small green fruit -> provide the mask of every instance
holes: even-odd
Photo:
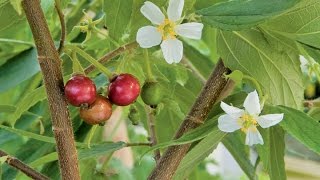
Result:
[[[138,125],[140,121],[140,115],[138,111],[134,105],[133,104],[130,108],[128,117],[132,124],[134,125]]]
[[[145,104],[152,106],[154,106],[158,105],[161,101],[164,95],[164,92],[162,87],[160,83],[159,82],[149,81],[150,82],[146,81],[142,88],[141,97]]]

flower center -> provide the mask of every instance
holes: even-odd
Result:
[[[177,35],[175,31],[175,23],[169,20],[170,19],[165,19],[164,22],[157,27],[157,30],[161,33],[162,37],[163,40],[170,39],[176,39],[176,35]]]
[[[243,114],[238,120],[238,122],[241,126],[241,131],[246,132],[247,132],[248,129],[252,126],[258,126],[258,124],[255,118],[252,116],[248,114]]]

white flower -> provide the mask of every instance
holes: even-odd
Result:
[[[245,143],[250,146],[256,144],[264,144],[263,139],[257,128],[259,125],[263,128],[267,128],[275,125],[279,123],[283,118],[285,114],[271,114],[259,116],[261,109],[258,95],[256,91],[252,91],[254,92],[249,93],[245,100],[243,105],[245,110],[230,106],[223,102],[222,101],[220,105],[226,114],[219,117],[218,120],[218,126],[221,131],[228,132],[233,132],[239,129],[246,133],[246,138]]]
[[[203,24],[194,22],[181,24],[180,25],[178,21],[180,20],[184,4],[184,0],[170,0],[169,5],[167,10],[168,16],[166,17],[156,5],[151,2],[147,1],[143,5],[140,10],[143,15],[155,25],[153,26],[146,26],[139,29],[137,33],[136,40],[142,48],[149,48],[160,44],[165,59],[169,64],[176,63],[180,62],[182,58],[183,54],[183,46],[181,41],[177,39],[177,35],[178,35],[193,39],[201,39]]]

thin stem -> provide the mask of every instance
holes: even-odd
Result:
[[[153,146],[157,145],[158,142],[157,141],[156,131],[155,128],[155,124],[154,119],[155,121],[154,114],[154,109],[150,108],[149,106],[145,106],[146,109],[148,114],[148,120],[147,118],[149,129],[150,137],[150,141],[152,145]],[[160,150],[158,149],[154,151],[154,157],[156,161],[157,163],[161,157]]]
[[[66,26],[64,18],[64,15],[61,9],[61,5],[60,0],[55,0],[55,8],[58,14],[60,22],[61,30],[61,34],[59,46],[57,51],[58,51],[60,55],[62,53],[62,49],[63,49],[66,36]]]
[[[126,143],[127,148],[128,147],[137,146],[152,146],[152,143]]]
[[[0,151],[0,157],[7,156],[7,158],[6,163],[11,166],[19,170],[29,177],[33,179],[40,180],[48,180],[50,179],[46,176],[38,172],[27,165],[25,164],[21,161],[14,157],[9,155],[5,152],[1,150]]]
[[[98,126],[99,125],[94,125],[91,129],[89,133],[89,135],[87,141],[88,148],[91,148],[91,141]]]
[[[99,59],[98,62],[102,64],[107,62],[112,59],[127,51],[134,49],[138,46],[137,42],[133,42],[126,44],[108,53]],[[88,74],[92,72],[96,67],[92,64],[85,69],[85,73]]]
[[[20,44],[29,45],[33,47],[35,46],[33,43],[19,40],[11,39],[0,38],[0,42],[4,42],[15,43]]]
[[[65,47],[72,50],[76,52],[88,61],[93,65],[98,68],[99,68],[99,70],[103,72],[105,75],[111,79],[113,74],[110,70],[103,66],[100,62],[95,59],[90,55],[81,49],[75,46],[70,45],[66,45]]]
[[[199,96],[198,96],[188,114],[182,123],[174,138],[175,139],[179,138],[185,133],[192,129],[194,129],[200,125],[203,124],[213,106],[217,101],[227,83],[227,79],[225,79],[224,74],[230,73],[229,69],[225,67],[221,59],[220,59],[212,73],[208,79]],[[192,144],[186,144],[182,145],[173,146],[169,147],[162,156],[156,166],[151,173],[148,179],[152,179],[163,180],[171,179],[176,171],[181,161],[188,151],[191,145]]]
[[[154,79],[151,68],[150,63],[150,61],[148,51],[147,49],[143,49],[143,51],[145,62],[147,73],[147,80],[154,80]]]

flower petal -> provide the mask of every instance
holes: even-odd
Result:
[[[165,17],[163,13],[161,12],[160,8],[153,3],[149,1],[146,1],[143,6],[142,6],[140,10],[143,15],[154,24],[158,25],[164,22]]]
[[[238,123],[237,119],[236,119],[231,116],[227,114],[223,115],[218,118],[218,127],[221,131],[228,132],[233,132],[241,128],[240,124]]]
[[[257,120],[258,124],[263,128],[267,128],[273,126],[277,124],[283,119],[284,115],[285,114],[269,114],[267,115],[259,116]]]
[[[181,24],[176,26],[175,30],[178,35],[186,37],[192,39],[201,39],[202,32],[203,26],[203,24],[201,23],[197,23],[193,22],[191,23],[187,23]]]
[[[171,64],[174,63],[178,63],[181,61],[183,54],[183,45],[181,41],[177,39],[167,39],[169,40],[164,40],[161,45],[161,47],[163,54],[164,57],[167,62],[167,63]]]
[[[169,3],[169,5],[167,11],[169,20],[174,21],[180,20],[181,16],[183,9],[184,4],[184,0],[170,0]]]
[[[244,102],[244,104],[245,110],[249,112],[249,114],[254,115],[259,115],[261,112],[260,106],[259,97],[257,93],[257,91],[252,91],[254,92],[249,93]]]
[[[257,128],[254,126],[252,126],[248,129],[246,137],[245,144],[251,146],[255,144],[264,144],[263,139]]]
[[[161,33],[159,33],[156,27],[150,26],[146,26],[141,28],[140,28],[137,33],[136,40],[139,43],[140,47],[145,48],[149,48],[160,44],[162,39],[162,37]]]
[[[223,102],[222,103],[221,101],[220,106],[223,110],[226,113],[236,119],[238,119],[244,112],[245,111],[236,107],[231,106]]]

